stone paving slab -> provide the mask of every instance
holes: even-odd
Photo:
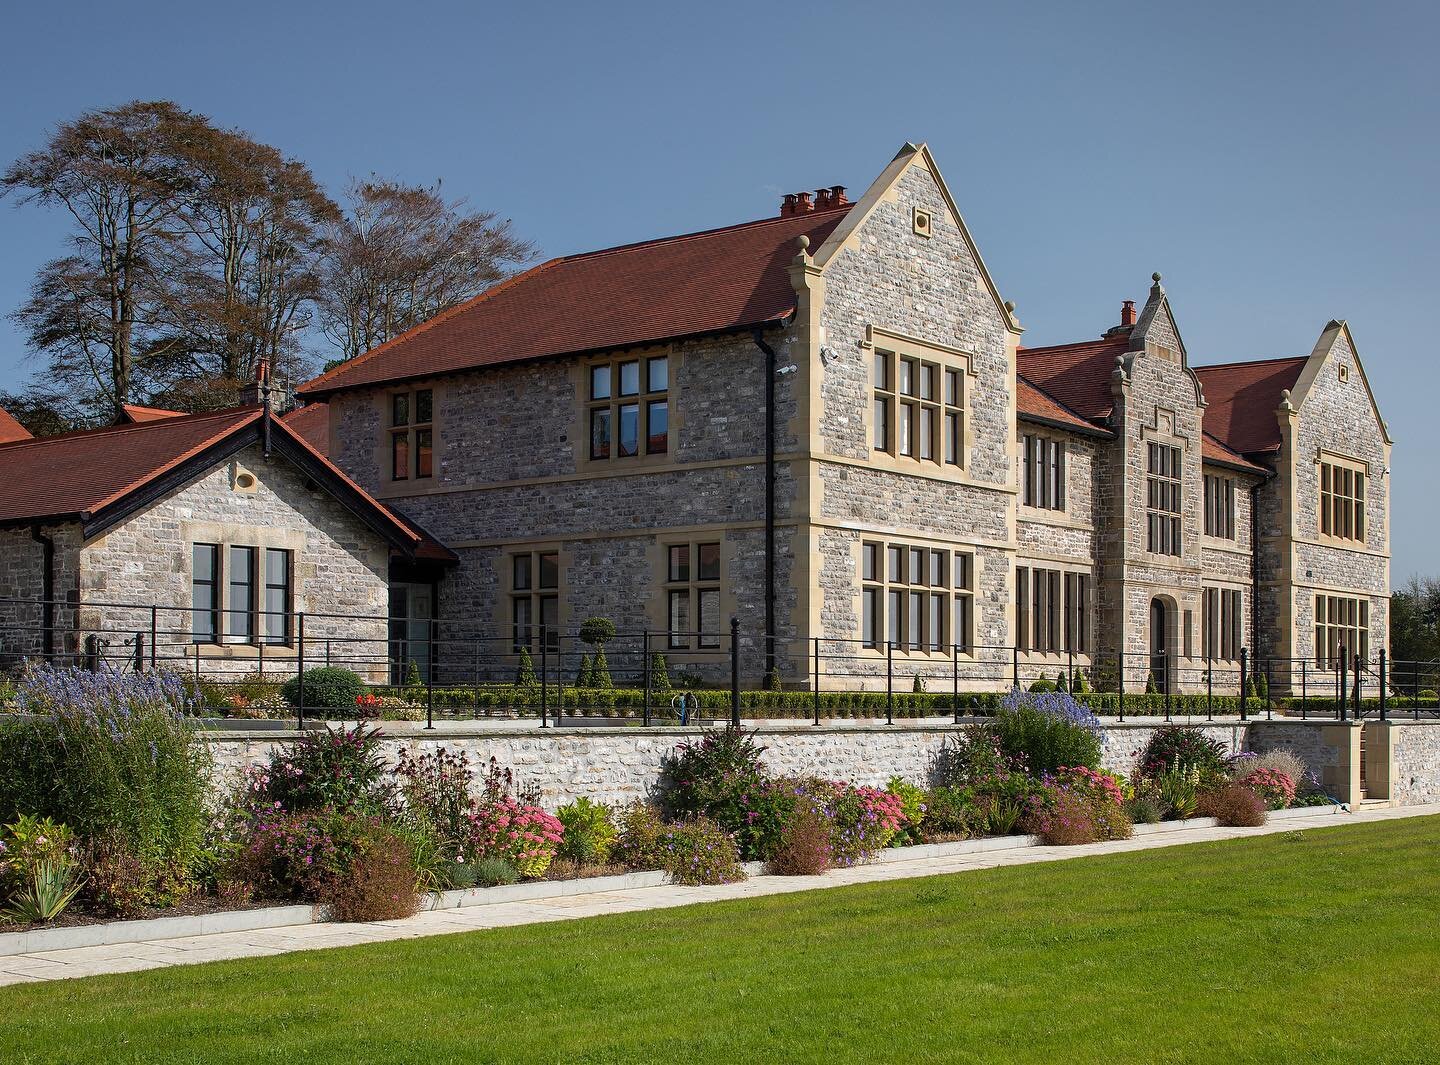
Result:
[[[831,871],[816,877],[757,876],[737,884],[701,887],[666,885],[594,892],[465,908],[427,910],[405,920],[364,923],[327,923],[71,948],[0,957],[0,986],[142,970],[416,938],[726,900],[955,873],[1097,855],[1159,849],[1187,844],[1440,814],[1440,804],[1426,806],[1369,808],[1337,817],[1322,809],[1314,818],[1290,817],[1253,829],[1197,827],[1142,834],[1128,840],[1069,847],[1026,847],[897,860]]]

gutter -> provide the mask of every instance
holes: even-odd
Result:
[[[766,355],[765,408],[765,623],[765,678],[771,678],[776,668],[775,637],[775,618],[776,596],[775,579],[776,467],[775,458],[776,352],[763,338],[762,327],[756,326],[751,333],[755,345]]]
[[[53,538],[41,532],[41,526],[37,523],[31,527],[31,540],[41,546],[42,560],[42,647],[44,657],[48,660],[54,656],[55,596],[55,546]]]

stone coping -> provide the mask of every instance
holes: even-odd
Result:
[[[0,934],[0,957],[48,951],[324,923],[329,919],[320,906],[292,905],[143,920],[122,921]],[[484,888],[460,889],[434,893],[421,900],[421,910],[443,910],[663,886],[669,879],[661,871],[642,871],[616,875],[561,881],[540,881]],[[1015,835],[884,849],[871,864],[890,864],[1027,848],[1041,845],[1038,836]],[[1134,826],[1134,835],[1139,836],[1218,827],[1214,818],[1197,818]],[[1344,811],[1341,806],[1272,810],[1270,820],[1286,820],[1328,816]],[[743,863],[748,876],[766,876],[764,862]]]
[[[422,722],[364,722],[379,728],[385,737],[397,739],[548,738],[691,738],[714,726],[634,725],[539,728],[539,723],[469,721],[437,721],[433,729],[427,729]],[[947,715],[944,719],[898,719],[893,725],[871,720],[828,721],[820,725],[793,719],[746,720],[742,727],[766,735],[785,735],[943,733],[992,720],[988,718],[963,718],[957,723]],[[1317,718],[1282,717],[1218,717],[1211,719],[1175,714],[1168,723],[1164,717],[1128,717],[1123,721],[1101,717],[1103,730],[1153,729],[1167,724],[1208,728],[1240,728],[1270,725],[1295,725],[1320,727],[1340,724],[1354,726],[1362,722]],[[279,721],[272,723],[247,722],[200,730],[200,737],[212,742],[292,740],[306,734]],[[353,728],[358,721],[333,721],[325,723],[334,728]],[[1436,722],[1403,722],[1407,724],[1440,724]]]

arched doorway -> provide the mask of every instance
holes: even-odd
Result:
[[[1167,677],[1169,669],[1169,653],[1168,635],[1170,630],[1169,617],[1169,610],[1166,603],[1160,597],[1152,598],[1150,606],[1150,628],[1149,637],[1150,659],[1150,672],[1161,691],[1167,690]]]

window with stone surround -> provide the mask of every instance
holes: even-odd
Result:
[[[430,388],[390,393],[389,433],[391,480],[427,479],[433,477],[434,430],[433,419],[433,392]]]
[[[721,641],[721,552],[719,542],[670,544],[666,551],[666,589],[668,645],[671,649],[688,649],[694,646],[704,649],[719,648]]]
[[[1181,450],[1176,446],[1150,441],[1147,452],[1147,550],[1153,553],[1174,556],[1181,555],[1181,523],[1183,463]]]
[[[600,462],[664,454],[669,451],[669,358],[662,355],[645,358],[628,356],[590,364],[587,371],[587,418],[590,460]]]
[[[515,651],[523,649],[534,651],[540,648],[539,635],[544,632],[546,645],[551,652],[559,649],[559,622],[560,570],[559,553],[554,550],[530,550],[510,554],[510,593],[512,644]]]
[[[192,545],[192,642],[205,643],[259,644],[290,646],[293,633],[293,551],[236,544],[196,543]],[[223,638],[221,626],[222,615],[224,619]]]
[[[892,457],[938,467],[964,468],[964,431],[965,369],[937,359],[930,359],[877,347],[873,361],[872,449]]]
[[[220,545],[209,543],[197,543],[192,546],[192,641],[196,643],[218,643],[221,602],[220,587]]]
[[[973,554],[947,548],[872,541],[862,542],[861,572],[862,594],[861,642],[866,647],[883,651],[888,644],[895,652],[932,654],[971,653],[973,625]]]
[[[1090,647],[1090,575],[1086,573],[1024,566],[1017,568],[1016,589],[1017,620],[1016,643],[1019,650],[1026,652],[1088,654]]]
[[[1364,465],[1331,459],[1320,462],[1320,503],[1319,526],[1321,535],[1363,544],[1366,538],[1366,521],[1365,506],[1366,474]]]
[[[1367,599],[1317,594],[1315,601],[1315,649],[1317,666],[1322,669],[1334,669],[1340,664],[1342,650],[1348,664],[1357,653],[1363,661],[1368,661],[1369,619],[1369,603]]]
[[[1241,590],[1207,587],[1203,589],[1201,618],[1202,630],[1202,654],[1206,659],[1228,661],[1238,660],[1243,642],[1242,634],[1243,600]]]
[[[1022,438],[1023,470],[1022,498],[1025,506],[1060,511],[1065,511],[1066,463],[1066,447],[1064,441],[1037,434],[1024,434]]]
[[[1205,535],[1234,541],[1235,537],[1235,508],[1236,488],[1234,479],[1212,474],[1204,474]]]

